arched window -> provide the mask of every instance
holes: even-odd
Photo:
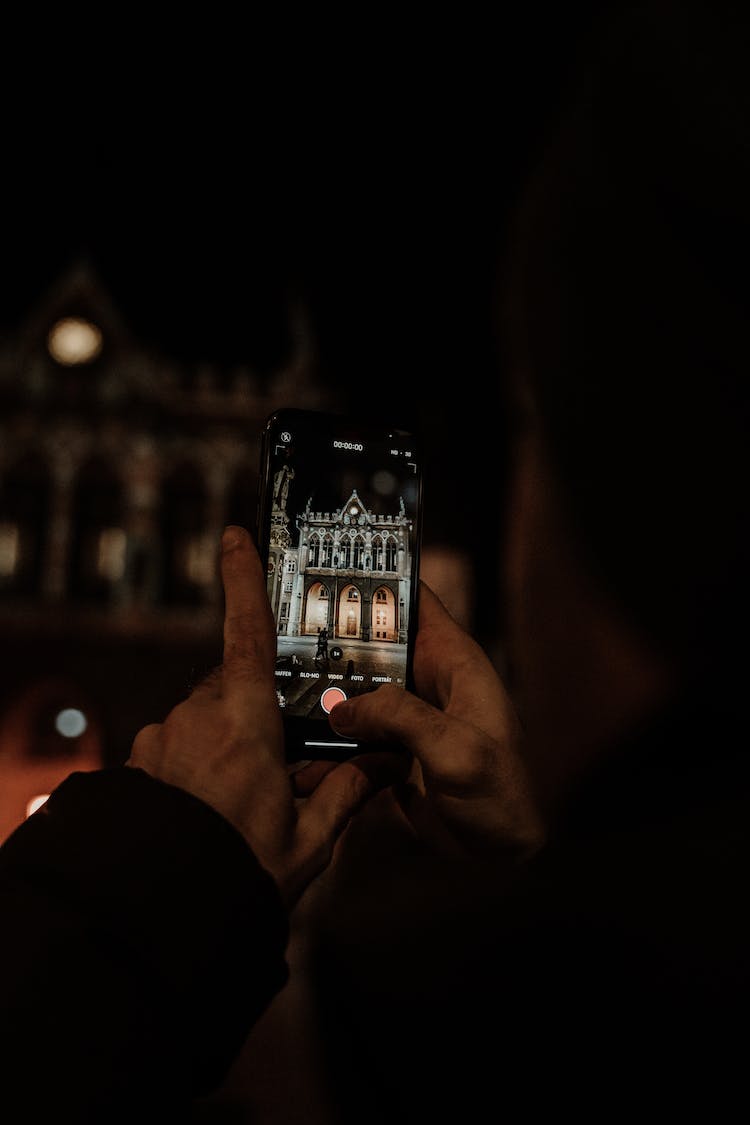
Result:
[[[397,570],[398,546],[396,539],[390,536],[386,542],[385,551],[385,570],[392,572]]]
[[[327,626],[329,613],[330,595],[329,587],[317,582],[312,584],[307,592],[302,615],[302,635],[317,635],[321,629]]]
[[[344,569],[348,569],[351,564],[351,542],[348,535],[343,535],[340,540],[339,551],[339,566]]]
[[[372,541],[372,569],[382,571],[384,567],[384,553],[383,542],[381,536],[375,536]]]
[[[164,554],[163,599],[167,605],[195,605],[205,601],[207,592],[215,579],[215,545],[207,534],[207,497],[202,475],[194,463],[184,462],[174,469],[164,481],[161,498],[162,502],[161,526],[164,532]]]
[[[338,616],[336,631],[336,636],[343,637],[356,638],[361,636],[361,613],[362,609],[359,589],[352,585],[347,585],[339,594]]]
[[[320,564],[320,541],[317,534],[313,533],[310,538],[309,544],[308,563],[310,567],[318,568]]]
[[[322,560],[321,565],[324,567],[332,567],[333,563],[333,539],[330,534],[326,534],[323,539],[322,552]]]
[[[358,534],[354,540],[353,549],[352,565],[354,569],[362,569],[363,565],[364,545],[364,539]]]
[[[0,590],[13,595],[32,595],[40,592],[47,529],[49,525],[51,488],[49,472],[41,458],[33,453],[19,458],[5,473],[0,486]]]
[[[127,539],[124,523],[124,501],[122,484],[116,472],[106,459],[94,456],[83,466],[75,483],[73,507],[70,591],[74,599],[87,602],[106,603],[110,601],[116,588],[125,576],[127,557]]]
[[[395,599],[392,591],[386,587],[381,587],[373,592],[372,609],[372,635],[375,640],[379,640],[393,642],[398,640],[398,631],[396,615]]]

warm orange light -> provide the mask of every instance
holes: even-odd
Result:
[[[214,537],[203,535],[192,538],[186,545],[184,562],[185,572],[189,581],[197,585],[206,586],[210,585],[216,576],[216,554]]]
[[[51,355],[57,362],[65,366],[73,366],[86,363],[97,357],[101,351],[103,340],[101,330],[91,322],[81,317],[66,317],[57,321],[50,330],[48,337],[48,348]]]
[[[0,526],[0,577],[11,577],[16,572],[20,553],[20,539],[18,525],[3,522]]]
[[[127,535],[122,528],[105,528],[100,533],[98,538],[96,567],[98,575],[112,582],[119,581],[125,573],[126,563]]]
[[[29,800],[27,805],[26,814],[27,818],[30,816],[45,804],[50,794],[46,794],[38,795]]]

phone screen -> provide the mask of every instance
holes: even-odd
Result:
[[[391,426],[315,412],[284,410],[271,416],[264,435],[258,529],[267,569],[267,586],[277,630],[276,688],[293,751],[312,757],[340,747],[327,719],[336,703],[388,683],[410,687],[421,533],[421,463],[413,432]]]

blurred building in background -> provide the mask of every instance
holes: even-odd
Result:
[[[0,837],[25,815],[29,801],[45,794],[72,770],[123,761],[138,727],[159,718],[220,655],[221,593],[216,564],[220,533],[227,521],[254,524],[260,437],[266,415],[291,399],[301,405],[325,409],[326,395],[313,381],[304,322],[296,326],[297,348],[288,365],[260,387],[251,371],[180,367],[138,345],[91,268],[82,262],[69,271],[14,336],[0,340],[0,622],[4,654],[0,704]]]
[[[18,329],[0,341],[0,625],[4,654],[0,701],[0,840],[70,771],[124,762],[137,729],[160,719],[220,657],[222,605],[216,558],[219,539],[226,522],[254,525],[261,432],[267,415],[282,405],[341,410],[342,402],[316,378],[312,339],[302,312],[291,327],[295,345],[285,366],[261,381],[249,369],[189,365],[145,348],[133,336],[92,267],[82,261],[71,268]],[[460,620],[467,622],[471,611],[472,574],[459,552],[425,545],[423,573]]]

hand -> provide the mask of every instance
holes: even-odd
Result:
[[[337,841],[354,813],[373,793],[394,779],[389,766],[399,769],[397,755],[372,755],[321,770],[315,786],[303,802],[294,797],[285,759],[283,727],[275,687],[275,628],[260,558],[248,533],[240,527],[227,528],[222,541],[221,570],[225,599],[223,663],[170,712],[164,722],[144,727],[136,736],[127,765],[139,768],[206,801],[238,828],[263,866],[274,876],[288,908],[293,906],[313,879],[329,865]]]
[[[369,744],[399,745],[413,753],[416,765],[409,783],[394,791],[417,836],[435,850],[448,855],[478,855],[500,851],[513,855],[534,853],[543,843],[543,830],[519,748],[521,736],[518,720],[503,684],[482,648],[456,623],[431,589],[422,581],[414,668],[416,695],[390,684],[337,705],[329,715],[334,731]]]

